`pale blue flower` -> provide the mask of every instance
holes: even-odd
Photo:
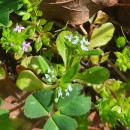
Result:
[[[74,36],[73,39],[72,44],[77,44],[79,41],[79,37],[78,36]]]
[[[73,36],[71,35],[64,36],[65,40],[66,38],[70,43],[72,40]]]
[[[80,40],[81,45],[81,49],[84,51],[88,51],[88,50],[87,46],[91,43],[87,42],[89,41],[87,40],[83,37],[81,41]]]
[[[19,33],[24,29],[26,29],[22,26],[18,26],[18,25],[12,30],[18,32]]]
[[[27,51],[29,46],[30,46],[31,43],[29,42],[25,42],[25,40],[22,44],[22,49],[23,51]]]
[[[84,51],[88,51],[88,48],[83,44],[81,44],[81,49]]]

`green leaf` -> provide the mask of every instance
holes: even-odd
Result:
[[[65,39],[64,38],[66,35],[73,34],[69,31],[62,31],[58,36],[56,40],[56,45],[58,52],[62,58],[65,66],[66,68],[68,61],[69,63],[69,57],[71,56],[68,49],[65,44]]]
[[[55,115],[57,114],[53,115],[53,116],[49,118],[44,127],[43,130],[75,130],[77,127],[77,122],[73,119],[67,116],[63,115]]]
[[[0,22],[0,26],[3,26],[8,25],[9,19],[9,15],[8,11],[6,12],[7,11],[1,13],[0,11],[0,18],[1,16]]]
[[[24,21],[28,20],[31,16],[31,14],[30,13],[26,13],[22,18],[23,22]]]
[[[72,86],[73,90],[71,91],[69,96],[65,96],[65,97],[59,99],[58,104],[58,108],[59,110],[62,114],[74,116],[75,115],[82,115],[87,113],[87,111],[88,113],[91,107],[91,100],[89,96],[85,96],[84,94],[81,94],[82,86],[79,84],[75,84],[73,85]]]
[[[2,104],[2,99],[0,97],[0,107]]]
[[[106,45],[111,39],[113,36],[114,31],[115,29],[112,23],[104,23],[106,24],[102,24],[101,27],[97,28],[95,28],[91,36],[90,43],[89,47],[87,48],[91,49],[95,47],[98,47]]]
[[[83,81],[87,83],[97,84],[101,84],[102,83],[109,78],[110,74],[108,69],[104,67],[98,66],[94,66],[96,67],[93,67],[84,71],[85,72],[79,73],[75,76],[75,78]]]
[[[49,68],[50,68],[48,63],[46,62],[45,58],[39,55],[40,56],[33,56],[29,65],[30,68],[36,71],[37,74],[41,74],[39,73],[44,74],[45,74]]]
[[[19,89],[24,90],[29,92],[41,89],[45,88],[44,87],[44,83],[39,79],[38,78],[32,71],[28,70],[23,70],[25,71],[20,72],[16,80],[16,85],[17,85]]]
[[[9,20],[9,14],[19,9],[19,7],[20,9],[23,4],[22,0],[10,0],[12,1],[8,0],[0,0],[0,26],[4,26],[2,25],[6,26],[8,24]]]
[[[0,109],[0,121],[3,120],[8,119],[9,118],[9,114],[8,110],[4,109]]]
[[[49,113],[50,112],[52,111],[53,105],[52,99],[53,93],[53,91],[52,90],[40,90],[42,91],[38,91],[29,96],[26,100],[24,108],[24,112],[25,116],[29,117],[30,118],[38,118],[43,116],[47,116]]]
[[[82,51],[81,55],[85,56],[98,55],[102,54],[104,52],[102,50],[98,50],[95,49],[87,51]]]
[[[9,112],[8,111],[4,109],[0,109],[0,130],[13,130],[11,127],[11,123],[9,119]]]
[[[41,39],[37,39],[37,41],[35,43],[35,49],[37,53],[42,47],[42,43]]]
[[[90,121],[88,121],[87,116],[88,115],[81,115],[83,116],[78,116],[77,115],[76,120],[78,124],[78,128],[75,130],[88,130],[88,126],[90,126]]]
[[[62,76],[60,80],[62,84],[63,83],[68,83],[72,81],[72,79],[74,76],[78,71],[80,66],[79,67],[79,63],[76,64],[69,69],[71,70],[69,70]]]
[[[44,31],[46,32],[51,31],[53,24],[53,22],[48,22],[48,24],[47,22],[43,28]]]
[[[121,36],[119,36],[116,40],[116,44],[118,48],[124,47],[126,43],[127,42],[125,37]]]
[[[46,20],[44,19],[40,19],[40,25],[45,25],[46,24]]]
[[[103,54],[100,59],[100,63],[102,63],[106,61],[108,59],[110,52],[107,52]]]
[[[0,68],[0,80],[2,80],[6,78],[6,73],[3,67],[1,65]]]

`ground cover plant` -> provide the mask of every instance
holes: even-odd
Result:
[[[58,21],[49,20],[44,17],[44,12],[41,11],[40,6],[42,1],[38,0],[12,0],[10,3],[9,0],[1,0],[0,5],[0,17],[1,15],[0,24],[1,29],[0,48],[0,130],[79,130],[103,130],[130,129],[130,107],[129,80],[130,58],[129,35],[126,33],[124,28],[118,24],[108,19],[108,15],[104,11],[99,11],[94,15],[82,26],[70,26],[69,21],[65,23],[64,22],[62,28]]]

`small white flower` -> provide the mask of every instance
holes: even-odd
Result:
[[[45,76],[48,82],[52,82],[52,78],[48,75],[50,74],[45,74]]]
[[[70,43],[72,40],[73,36],[71,35],[64,36],[65,40],[66,38]]]
[[[74,41],[73,39],[72,44],[77,44],[79,41],[79,37],[77,36],[75,36],[73,37]]]
[[[89,41],[87,40],[83,37],[81,41],[81,44],[89,45],[91,43],[87,42]]]
[[[61,90],[59,88],[58,93],[58,98],[61,97],[63,96],[61,95],[63,95]]]
[[[65,96],[70,96],[70,93],[68,92],[67,91]]]
[[[83,44],[81,44],[81,49],[84,51],[88,51],[88,48]]]
[[[14,46],[14,43],[11,43],[10,46]]]
[[[53,70],[49,68],[47,72],[48,72],[48,73],[53,75],[54,74],[54,70]]]
[[[69,84],[67,88],[69,92],[70,90],[70,93],[73,89],[71,85]]]
[[[65,89],[65,92],[68,92],[68,89]]]

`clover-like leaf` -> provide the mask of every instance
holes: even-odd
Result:
[[[112,23],[104,23],[106,24],[102,24],[101,27],[97,28],[95,28],[91,36],[90,42],[89,49],[96,47],[104,46],[105,45],[110,41],[113,36],[113,34],[115,29]]]
[[[40,90],[42,91],[38,91],[29,96],[26,100],[24,108],[24,112],[25,116],[29,117],[30,118],[38,118],[43,116],[47,116],[51,111],[53,107],[53,103],[52,99],[53,95],[53,91],[51,90]]]
[[[67,115],[82,115],[87,113],[87,111],[88,113],[91,107],[91,100],[89,96],[85,96],[84,94],[81,94],[82,86],[79,84],[75,84],[73,85],[72,86],[73,90],[71,91],[69,96],[66,96],[59,99],[58,104],[58,108],[61,113]]]
[[[75,130],[77,127],[77,122],[73,119],[67,116],[60,114],[61,115],[56,114],[54,115],[53,116],[49,118],[44,127],[43,130]]]

